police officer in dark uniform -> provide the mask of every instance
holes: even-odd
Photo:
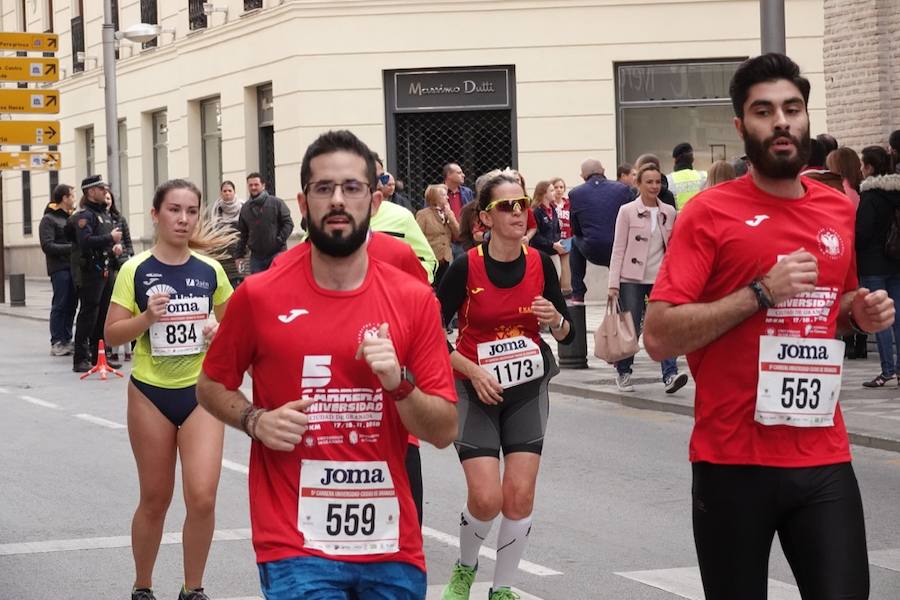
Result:
[[[73,260],[72,268],[78,288],[80,307],[76,322],[73,371],[86,373],[97,362],[98,342],[102,337],[104,324],[111,296],[113,281],[110,276],[110,264],[114,259],[113,246],[121,241],[122,233],[114,224],[105,204],[105,195],[108,187],[99,174],[84,178],[81,186],[83,193],[81,208],[70,217],[68,226],[73,244]],[[109,363],[114,369],[122,365]]]

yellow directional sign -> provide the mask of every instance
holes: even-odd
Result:
[[[59,112],[59,92],[55,90],[9,89],[0,89],[0,113],[34,113],[55,114]]]
[[[58,35],[49,33],[0,32],[0,50],[20,51],[51,52],[58,52]]]
[[[60,152],[0,152],[0,170],[39,170],[43,169],[58,170],[60,167]]]
[[[19,145],[56,145],[60,143],[60,126],[59,121],[0,121],[0,144]]]
[[[0,58],[0,81],[41,82],[51,82],[59,80],[59,61],[55,58],[40,58],[18,57],[16,58]]]

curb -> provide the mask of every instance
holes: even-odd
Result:
[[[686,406],[647,398],[624,396],[620,394],[570,384],[550,382],[549,391],[563,394],[610,402],[641,410],[649,410],[692,417],[694,413],[693,406]],[[900,440],[868,434],[855,433],[848,430],[849,441],[853,445],[900,453]]]
[[[23,319],[40,322],[49,322],[49,317],[38,317],[30,315],[19,313],[12,310],[8,310],[0,307],[0,316],[5,316],[15,318]]]

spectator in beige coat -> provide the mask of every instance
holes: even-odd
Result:
[[[422,230],[436,257],[438,264],[434,279],[433,285],[436,289],[453,258],[451,245],[453,241],[458,239],[460,234],[459,224],[455,215],[450,206],[449,201],[447,187],[442,184],[428,186],[425,193],[426,207],[418,211],[416,215],[416,221]]]

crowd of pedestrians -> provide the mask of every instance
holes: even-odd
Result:
[[[837,397],[840,376],[793,377],[778,364],[832,374],[843,359],[864,357],[867,336],[875,333],[882,368],[866,387],[900,384],[900,330],[892,308],[900,299],[900,131],[858,154],[826,134],[811,139],[806,104],[810,85],[788,57],[769,53],[741,65],[729,89],[746,155],[698,171],[690,142],[673,147],[674,170],[666,174],[652,153],[618,166],[613,180],[593,157],[580,164],[581,183],[570,190],[559,177],[537,182],[530,196],[522,173],[507,169],[480,174],[472,190],[459,163],[449,161],[418,207],[364,142],[348,131],[325,132],[308,147],[302,161],[298,200],[305,238],[288,251],[294,224],[287,203],[269,192],[259,172],[246,176],[247,201],[226,180],[206,211],[197,186],[183,179],[165,182],[153,197],[154,245],[136,255],[126,222],[101,176],[85,177],[77,211],[73,187],[58,185],[41,221],[40,236],[53,289],[50,329],[51,355],[72,355],[76,373],[96,363],[100,339],[134,361],[127,394],[129,430],[141,491],[132,524],[133,600],[154,600],[152,576],[179,455],[185,475],[184,580],[179,600],[207,600],[203,580],[213,529],[225,423],[250,436],[250,516],[262,591],[267,600],[306,598],[425,598],[426,583],[422,537],[423,495],[419,440],[456,448],[467,485],[460,515],[460,552],[442,598],[467,600],[478,568],[479,549],[498,520],[497,558],[489,600],[515,600],[516,571],[532,529],[534,497],[549,409],[548,384],[559,368],[542,332],[567,345],[578,335],[568,311],[585,300],[587,263],[609,268],[607,300],[627,312],[659,367],[665,391],[673,394],[689,381],[676,362],[685,354],[697,384],[691,454],[694,472],[694,532],[706,598],[735,600],[765,596],[767,556],[776,530],[804,597],[867,597],[868,577],[862,508]],[[632,392],[633,355],[615,362],[617,389]],[[246,372],[252,372],[252,399],[239,390]],[[834,495],[820,508],[824,481]],[[809,356],[811,364],[784,361]]]

